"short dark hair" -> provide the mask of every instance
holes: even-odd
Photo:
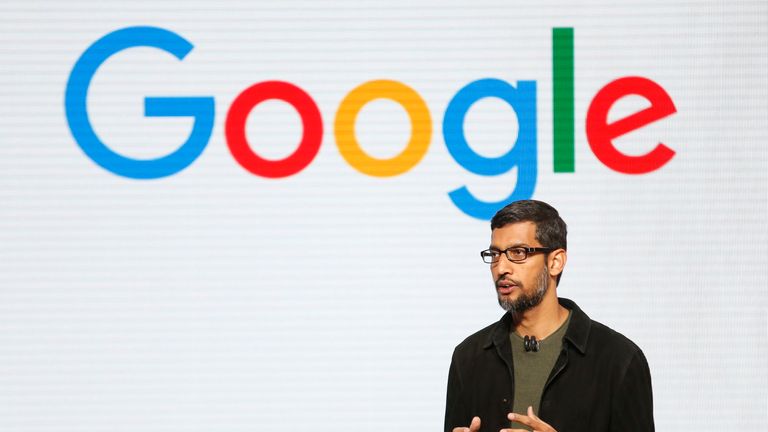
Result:
[[[510,203],[498,211],[491,220],[491,230],[501,228],[509,224],[521,222],[533,222],[536,226],[535,238],[543,247],[567,249],[567,226],[555,208],[545,202],[534,200],[521,200]],[[557,278],[557,283],[559,283],[561,273]]]

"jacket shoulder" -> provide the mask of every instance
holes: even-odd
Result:
[[[633,354],[641,350],[632,340],[615,330],[597,321],[591,320],[589,343],[598,347],[603,346],[629,354]]]
[[[455,347],[454,353],[454,357],[463,357],[470,356],[482,350],[488,342],[497,327],[500,323],[498,321],[487,326],[465,338],[464,340]]]

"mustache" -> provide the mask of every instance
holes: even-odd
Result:
[[[513,284],[519,287],[522,287],[522,283],[518,280],[513,279],[509,277],[501,275],[495,282],[495,286],[498,288],[501,284],[505,282],[508,284]]]

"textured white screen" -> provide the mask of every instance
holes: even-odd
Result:
[[[445,383],[451,351],[464,337],[500,317],[487,267],[478,258],[490,235],[488,222],[467,216],[452,203],[447,193],[464,185],[486,202],[503,199],[514,189],[519,170],[488,176],[469,173],[448,153],[441,123],[450,99],[465,85],[481,78],[536,82],[537,177],[533,197],[553,203],[569,225],[569,262],[558,293],[575,300],[592,317],[631,337],[646,352],[653,378],[657,430],[762,429],[768,422],[768,255],[766,221],[768,213],[768,7],[764,1],[610,2],[403,1],[273,2],[251,1],[189,2],[4,1],[0,9],[0,431],[281,431],[440,430],[443,419]],[[204,151],[185,171],[146,181],[117,175],[100,167],[83,152],[68,126],[63,95],[73,66],[88,47],[107,33],[131,26],[156,26],[176,33],[195,46],[182,62],[155,48],[132,48],[114,55],[97,70],[88,93],[88,113],[96,133],[117,153],[140,159],[158,158],[177,149],[191,132],[192,118],[144,117],[144,96],[214,97],[214,127]],[[226,144],[225,119],[235,97],[250,86],[269,79],[290,82],[310,94],[322,114],[323,138],[318,155],[300,173],[276,180],[252,174],[238,164]],[[424,159],[400,175],[382,178],[363,174],[342,158],[333,123],[343,98],[358,85],[377,79],[396,80],[414,89],[428,105],[433,133]],[[627,154],[642,155],[662,141],[677,153],[663,168],[641,175],[621,174],[601,163],[590,148],[585,131],[585,115],[596,93],[607,83],[624,76],[644,76],[665,88],[678,112],[614,141]],[[575,90],[575,172],[553,173],[552,28],[574,28]],[[406,112],[397,103],[381,98],[365,106],[357,118],[356,138],[371,156],[390,159],[404,149],[413,132]],[[291,155],[302,135],[301,119],[289,104],[270,100],[252,110],[245,132],[254,150],[269,160]],[[517,113],[499,99],[483,99],[468,112],[463,128],[472,149],[489,158],[507,153],[518,134]],[[648,105],[642,98],[626,98],[615,105],[609,118],[619,119]]]

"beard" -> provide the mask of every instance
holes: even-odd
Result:
[[[536,279],[536,286],[530,291],[526,291],[524,286],[516,280],[515,282],[520,288],[521,294],[516,300],[510,300],[499,295],[498,300],[500,306],[505,310],[509,312],[515,317],[527,311],[540,304],[548,290],[548,284],[550,275],[546,266],[544,266]]]

